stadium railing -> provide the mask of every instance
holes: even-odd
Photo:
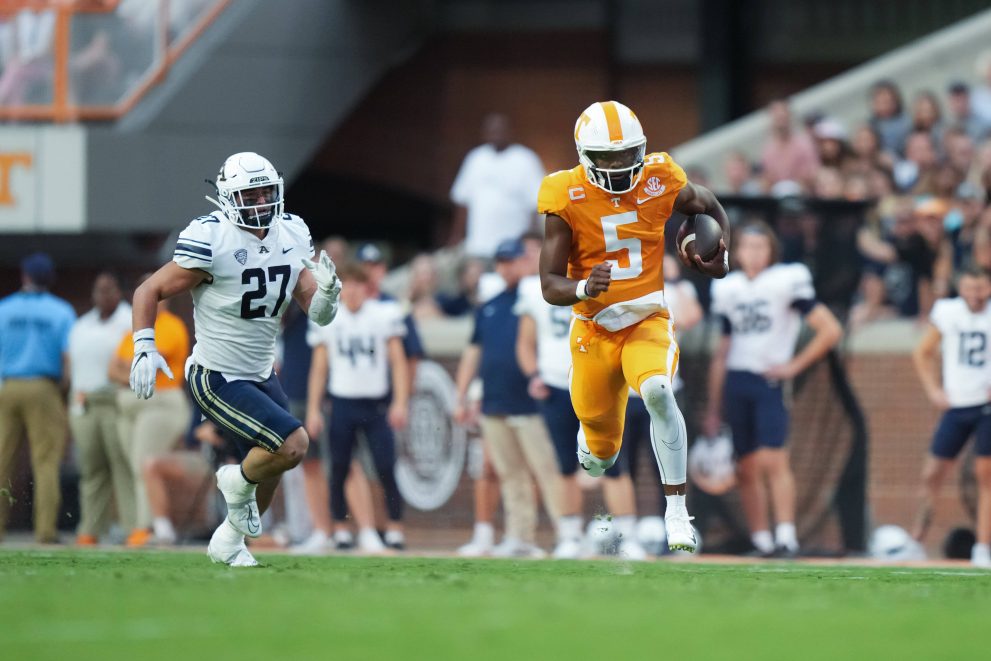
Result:
[[[173,64],[222,12],[231,5],[231,0],[0,0],[0,93],[11,88],[2,84],[3,78],[16,75],[11,69],[25,65],[15,52],[19,29],[34,21],[52,25],[49,43],[35,45],[31,84],[22,85],[22,93],[0,98],[0,121],[66,122],[115,120],[129,112],[151,89],[164,80]],[[31,33],[20,29],[22,35]]]

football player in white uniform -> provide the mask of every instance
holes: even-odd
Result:
[[[269,506],[282,473],[296,466],[304,458],[309,440],[301,423],[289,414],[287,398],[273,372],[276,340],[281,318],[292,296],[315,324],[328,325],[336,314],[341,286],[333,263],[324,252],[316,263],[310,260],[314,253],[309,230],[301,218],[284,212],[282,177],[267,159],[249,151],[226,158],[216,179],[217,201],[209,198],[220,210],[193,220],[179,235],[172,261],[164,265],[135,291],[133,302],[134,355],[130,375],[130,387],[141,399],[153,396],[157,370],[173,376],[155,346],[154,329],[158,302],[189,290],[194,301],[195,343],[185,369],[191,392],[206,417],[238,439],[244,457],[240,465],[223,465],[217,472],[218,486],[228,504],[228,515],[211,537],[207,553],[212,560],[234,566],[258,565],[244,544],[244,536],[258,537],[263,531],[260,516]]]
[[[361,266],[345,264],[340,274],[347,287],[337,322],[325,328],[311,327],[306,340],[313,349],[307,396],[307,427],[316,429],[321,425],[324,396],[330,394],[331,410],[329,430],[330,480],[330,504],[335,527],[335,539],[348,538],[348,505],[345,498],[345,481],[350,470],[360,431],[365,435],[385,497],[389,520],[385,536],[386,547],[401,551],[406,546],[401,524],[403,501],[395,477],[396,450],[394,432],[406,426],[409,403],[408,361],[403,346],[407,328],[399,303],[371,298],[372,290],[369,275]],[[377,531],[373,528],[359,531],[359,544],[363,550],[377,551],[381,545]]]
[[[514,311],[520,317],[516,352],[521,371],[527,376],[529,393],[538,403],[556,452],[563,483],[561,509],[557,527],[558,541],[553,553],[554,558],[577,558],[580,554],[584,526],[582,516],[582,494],[576,476],[578,466],[577,447],[580,424],[573,407],[569,392],[571,364],[570,337],[572,314],[570,307],[551,305],[544,300],[538,275],[525,277],[520,283]],[[624,454],[605,474],[603,492],[613,525],[620,536],[619,554],[631,560],[644,560],[648,555],[636,538],[636,501]]]
[[[740,268],[712,284],[711,311],[721,319],[723,334],[710,363],[708,409],[702,428],[709,437],[717,435],[724,416],[732,432],[741,499],[754,546],[760,554],[793,556],[799,551],[795,523],[795,486],[785,442],[788,435],[789,417],[783,397],[783,385],[827,354],[842,338],[842,328],[832,312],[816,299],[810,271],[802,264],[775,264],[778,249],[776,236],[767,224],[757,221],[740,228],[735,255]],[[796,354],[795,350],[803,317],[815,336]],[[767,513],[769,496],[777,525],[772,539]]]
[[[918,541],[922,540],[931,522],[933,507],[941,485],[953,468],[957,456],[971,436],[976,436],[976,456],[975,469],[978,485],[976,543],[972,550],[972,561],[976,566],[991,567],[991,398],[991,308],[987,305],[991,291],[991,279],[986,271],[973,267],[961,274],[957,283],[958,298],[937,300],[930,313],[930,324],[912,355],[916,371],[930,401],[944,413],[934,434],[930,451],[925,461],[922,476],[922,502],[913,535]],[[935,355],[942,351],[942,382],[933,368]]]

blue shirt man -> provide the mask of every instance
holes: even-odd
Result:
[[[59,381],[63,376],[63,355],[67,350],[69,332],[76,318],[75,312],[69,303],[47,292],[47,285],[54,271],[54,267],[49,256],[38,253],[25,259],[22,268],[27,279],[37,278],[19,291],[0,300],[0,379],[47,377]]]

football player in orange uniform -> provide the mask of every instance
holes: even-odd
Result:
[[[539,265],[544,300],[555,305],[573,305],[571,398],[581,425],[576,445],[580,464],[592,476],[599,476],[616,461],[622,441],[628,386],[640,393],[650,414],[652,442],[667,500],[666,519],[669,549],[695,551],[697,542],[685,502],[686,485],[687,439],[684,420],[675,400],[671,381],[677,368],[679,352],[664,296],[663,265],[665,224],[675,210],[686,214],[708,213],[721,224],[724,238],[712,260],[689,259],[679,245],[679,256],[686,265],[718,279],[727,275],[729,227],[725,212],[710,190],[687,181],[684,171],[664,152],[646,155],[646,140],[639,120],[629,108],[613,100],[591,104],[580,116],[574,129],[579,166],[546,176],[538,195],[538,211],[546,216],[545,240]]]

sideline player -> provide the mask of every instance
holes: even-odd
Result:
[[[396,550],[404,550],[405,542],[401,524],[403,500],[395,479],[396,448],[393,431],[406,427],[409,402],[408,362],[403,347],[406,327],[399,304],[372,298],[368,274],[358,265],[345,264],[339,275],[346,286],[336,323],[323,329],[311,327],[306,340],[313,349],[307,396],[307,428],[318,429],[323,421],[322,408],[325,394],[329,394],[332,402],[328,437],[331,468],[330,487],[330,504],[335,527],[334,539],[349,539],[347,524],[348,504],[345,498],[345,481],[351,469],[359,430],[364,433],[373,458],[378,478],[385,492],[389,521],[385,535],[385,545]],[[373,528],[359,529],[359,544],[364,550],[379,551],[378,532]]]
[[[978,485],[976,542],[972,550],[972,564],[991,568],[991,401],[991,365],[988,342],[991,332],[991,310],[987,304],[991,292],[991,275],[978,268],[971,268],[961,274],[957,283],[958,298],[937,300],[930,314],[930,324],[913,353],[914,366],[930,401],[944,413],[933,437],[930,452],[923,465],[920,514],[912,536],[922,542],[931,522],[933,509],[940,487],[952,469],[956,458],[969,438],[976,435],[976,455],[975,469]],[[942,349],[942,384],[933,369],[935,354]]]
[[[578,437],[578,461],[591,476],[600,476],[617,461],[622,441],[628,386],[640,393],[651,416],[653,445],[667,501],[666,521],[669,549],[694,551],[697,543],[685,502],[687,474],[687,432],[675,399],[671,381],[677,368],[678,350],[664,296],[662,268],[665,224],[674,211],[687,214],[708,213],[723,227],[724,240],[710,261],[681,259],[709,276],[721,278],[728,272],[729,225],[724,210],[711,192],[688,181],[684,172],[665,152],[646,155],[646,140],[640,122],[630,109],[614,100],[591,104],[578,118],[574,134],[580,165],[545,177],[538,198],[538,211],[546,215],[545,243],[541,255],[540,274],[544,300],[554,305],[573,305],[576,319],[571,332],[572,372],[570,396],[581,425]]]
[[[785,406],[783,385],[823,357],[842,338],[842,328],[832,312],[816,299],[811,274],[805,264],[775,264],[779,251],[776,236],[765,222],[751,222],[739,230],[734,254],[740,268],[712,287],[711,311],[721,319],[723,335],[710,363],[708,407],[702,428],[709,437],[717,435],[724,415],[732,434],[737,463],[738,486],[753,545],[761,555],[795,556],[799,549],[795,524],[795,487],[786,444],[790,417]],[[797,354],[795,349],[803,317],[815,335]],[[768,495],[777,523],[773,539],[767,514]]]
[[[218,211],[195,219],[179,235],[172,261],[164,265],[135,291],[133,302],[134,353],[129,384],[139,398],[153,396],[157,370],[173,375],[156,348],[154,328],[159,301],[190,290],[194,302],[195,344],[185,368],[192,395],[207,418],[249,446],[240,465],[225,465],[217,471],[218,486],[227,501],[228,515],[209,540],[208,555],[214,561],[236,566],[258,565],[244,544],[244,536],[257,537],[263,532],[260,516],[269,506],[282,473],[296,466],[304,458],[309,441],[302,424],[288,413],[288,401],[273,371],[275,347],[281,319],[291,295],[317,325],[328,325],[336,314],[341,286],[333,263],[325,253],[313,264],[313,245],[308,228],[300,217],[284,212],[283,179],[268,160],[250,151],[231,155],[221,167],[216,182]]]

